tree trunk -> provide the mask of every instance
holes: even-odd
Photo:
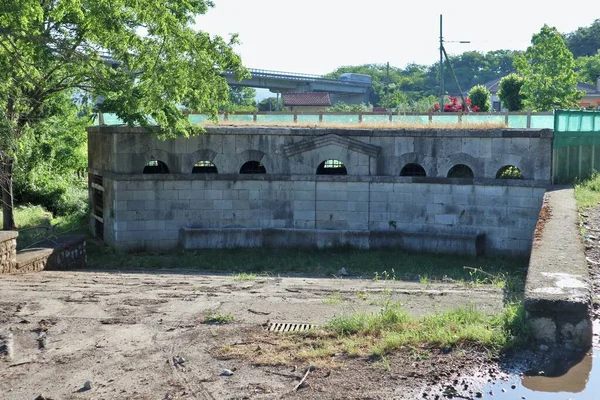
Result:
[[[9,158],[2,166],[1,176],[0,178],[1,182],[3,218],[3,225],[2,230],[15,230],[16,228],[14,219],[12,181],[12,174],[13,160]]]

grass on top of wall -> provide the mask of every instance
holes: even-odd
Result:
[[[217,124],[211,121],[207,121],[200,124],[205,127],[224,126],[229,126],[236,127],[240,126],[247,127],[278,127],[299,128],[350,129],[367,129],[390,130],[398,130],[405,129],[412,130],[416,129],[423,130],[486,130],[503,129],[507,128],[507,124],[500,122],[476,122],[444,123],[434,122],[430,123],[406,122],[387,122],[338,123],[286,122],[274,122],[228,121],[221,121]]]
[[[600,173],[594,173],[591,178],[577,182],[574,187],[576,201],[578,206],[580,210],[598,205],[600,202]]]
[[[411,253],[395,249],[379,249],[365,250],[345,248],[338,249],[209,249],[194,251],[181,251],[170,254],[135,253],[127,255],[93,242],[88,244],[88,266],[95,268],[129,270],[171,270],[176,269],[233,274],[237,276],[276,276],[280,275],[326,277],[339,276],[342,268],[352,277],[386,281],[398,280],[420,282],[424,284],[436,282],[453,282],[469,284],[493,284],[499,287],[523,280],[527,263],[526,259],[505,258],[499,257],[481,258],[428,254]]]

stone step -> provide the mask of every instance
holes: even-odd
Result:
[[[46,268],[48,261],[54,250],[50,248],[34,248],[21,251],[16,256],[16,262],[13,267],[13,270],[9,273],[17,273],[38,272],[43,270]]]

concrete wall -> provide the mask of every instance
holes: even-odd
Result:
[[[542,198],[550,178],[552,132],[548,131],[392,131],[271,128],[211,128],[202,136],[162,141],[138,128],[105,127],[89,129],[90,172],[104,177],[104,238],[107,243],[123,249],[168,250],[180,244],[180,228],[218,229],[237,228],[282,228],[316,230],[356,230],[418,232],[437,234],[487,234],[486,250],[494,252],[528,253]],[[348,176],[316,176],[317,165],[328,159],[342,160],[348,171]],[[156,158],[168,164],[170,175],[141,175],[146,162]],[[519,167],[526,178],[521,181],[495,179],[497,171],[506,164]],[[464,163],[473,170],[475,179],[446,179],[451,166]],[[250,159],[261,162],[268,172],[264,175],[239,175],[239,168]],[[418,163],[426,170],[427,178],[399,177],[402,167],[410,163]],[[192,167],[199,160],[209,160],[217,166],[219,174],[191,174]]]

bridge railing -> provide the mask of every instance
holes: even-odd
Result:
[[[254,77],[277,79],[281,79],[297,81],[318,82],[334,83],[342,85],[355,86],[363,86],[367,87],[372,86],[371,83],[367,83],[358,81],[347,80],[349,81],[343,81],[333,78],[320,75],[278,71],[259,69],[248,69],[254,79]],[[225,72],[224,75],[232,75],[232,72]]]

